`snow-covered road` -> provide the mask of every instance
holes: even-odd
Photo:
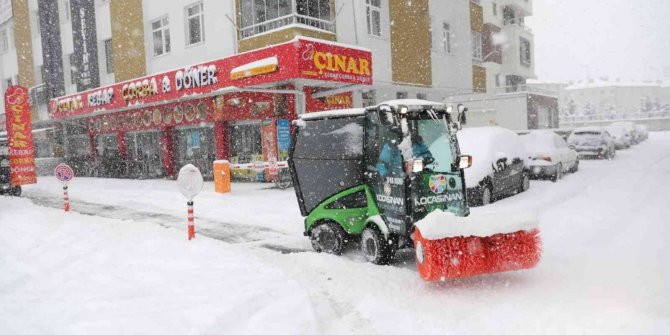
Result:
[[[60,209],[61,190],[54,178],[40,178],[39,184],[25,187],[25,199],[0,197],[0,320],[4,334],[116,334],[120,333],[203,334],[273,333],[284,334],[446,334],[571,334],[575,333],[632,334],[670,334],[670,246],[666,241],[670,235],[670,133],[652,133],[648,141],[622,152],[612,161],[582,161],[579,171],[556,183],[534,180],[529,191],[476,210],[472,213],[533,212],[539,214],[545,253],[536,269],[433,284],[423,283],[417,275],[412,252],[403,253],[401,265],[381,267],[365,263],[353,249],[343,257],[297,251],[311,250],[302,233],[302,222],[293,192],[268,189],[268,185],[235,184],[231,194],[216,195],[210,182],[196,199],[196,230],[216,239],[200,236],[194,241],[186,241],[185,204],[173,181],[140,181],[78,178],[70,186],[73,213],[64,215]]]

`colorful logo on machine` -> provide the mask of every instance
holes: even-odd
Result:
[[[429,182],[429,187],[432,192],[436,194],[440,194],[444,192],[446,190],[447,184],[447,179],[445,175],[434,175],[430,177]]]

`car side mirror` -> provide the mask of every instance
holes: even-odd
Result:
[[[457,159],[456,163],[452,164],[452,172],[454,172],[458,171],[462,169],[466,169],[472,166],[472,159],[473,159],[471,155],[462,155],[457,158]]]
[[[569,149],[573,150],[577,150],[576,149],[575,145],[569,145],[569,147],[568,145]]]
[[[466,125],[466,113],[468,110],[469,109],[462,104],[458,104],[457,108],[458,110],[458,117],[459,129],[462,128],[463,125]]]

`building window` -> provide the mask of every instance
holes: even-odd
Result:
[[[499,74],[495,74],[495,83],[496,87],[500,87],[501,77],[501,75]]]
[[[530,41],[524,38],[520,37],[520,63],[523,65],[530,65],[531,63],[531,46]]]
[[[497,16],[497,4],[496,2],[492,2],[492,11],[494,16]]]
[[[427,100],[427,94],[425,93],[417,93],[416,96],[417,99],[422,100]]]
[[[114,73],[113,49],[112,40],[113,39],[108,39],[104,41],[105,58],[106,62],[106,69],[108,74]]]
[[[483,57],[482,52],[482,33],[473,31],[472,34],[472,53],[473,59],[480,61],[481,61]]]
[[[367,29],[368,34],[375,36],[381,36],[381,0],[366,0]]]
[[[245,38],[268,31],[276,29],[292,24],[298,24],[310,26],[334,33],[334,25],[331,18],[331,0],[240,0],[240,24],[241,28],[240,33],[240,38]]]
[[[369,90],[371,91],[362,92],[362,101],[363,107],[373,106],[376,105],[376,94],[375,90]]]
[[[1,53],[6,53],[9,49],[9,36],[7,30],[2,30],[0,33],[0,37],[1,41],[0,50]]]
[[[187,40],[187,45],[191,45],[203,42],[205,38],[204,33],[204,7],[202,2],[201,2],[191,5],[186,8],[186,18]]]
[[[296,0],[296,4],[297,14],[300,15],[307,16],[324,20],[330,21],[331,15],[330,0]],[[272,5],[277,0],[266,0],[267,3]]]
[[[406,92],[397,92],[396,97],[398,99],[407,99],[408,97],[408,93]]]
[[[159,19],[152,22],[151,25],[153,40],[153,48],[154,56],[162,55],[170,52],[170,42],[169,21],[168,17],[164,17]]]
[[[451,47],[451,33],[450,24],[448,23],[443,23],[443,29],[442,40],[443,48],[444,52],[450,53],[452,52]]]
[[[74,53],[71,54],[70,53],[68,59],[69,57],[70,74],[71,80],[70,79],[71,84],[76,84],[77,82],[77,73],[76,62],[76,58]]]

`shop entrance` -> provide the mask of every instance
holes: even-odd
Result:
[[[149,131],[145,132],[134,132],[126,134],[127,168],[127,175],[132,178],[155,178],[164,176],[164,172],[162,164],[162,152],[160,144],[160,132],[156,131]]]
[[[216,146],[214,136],[214,131],[213,126],[207,126],[205,127],[175,129],[176,162],[178,171],[183,166],[187,164],[193,164],[200,170],[204,178],[209,179],[213,179],[213,162],[216,158]]]
[[[105,134],[96,136],[96,163],[97,171],[91,175],[103,177],[122,177],[125,173],[125,164],[122,158],[120,157],[118,147],[118,139],[116,134]]]
[[[240,122],[232,123],[230,127],[229,137],[230,139],[230,155],[232,163],[241,163],[239,164],[250,163],[256,161],[263,161],[261,126],[261,121],[251,121],[249,122]]]

